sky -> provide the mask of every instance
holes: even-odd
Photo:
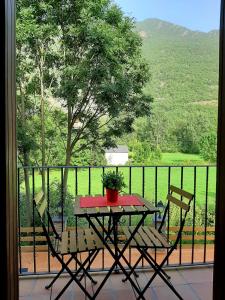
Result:
[[[138,21],[140,21],[149,18],[156,18],[171,22],[175,24],[184,26],[192,30],[197,30],[207,32],[214,29],[219,29],[220,9],[220,0],[114,0],[122,9],[126,14],[133,17]]]

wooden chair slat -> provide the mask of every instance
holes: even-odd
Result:
[[[190,193],[184,190],[179,188],[172,185],[170,187],[170,191],[180,195],[190,200],[194,199],[193,198],[193,194]]]
[[[146,245],[150,247],[154,247],[153,243],[152,242],[149,238],[147,234],[144,232],[142,226],[139,230],[139,233],[142,238],[146,243]]]
[[[77,252],[78,248],[77,250],[77,246],[76,233],[77,232],[73,231],[68,232],[70,233],[70,244],[69,242],[70,253],[74,253]]]
[[[84,230],[79,230],[77,233],[77,237],[78,249],[80,252],[87,251],[88,251],[88,247],[86,242],[85,239],[85,234]]]
[[[142,237],[139,232],[139,230],[138,230],[134,237],[134,239],[139,246],[141,247],[145,247],[146,245],[146,244],[142,238]],[[128,228],[132,231],[134,231],[136,227],[135,226],[131,226]]]
[[[83,230],[85,231],[85,238],[88,249],[88,250],[92,250],[95,249],[95,246],[92,233],[90,233],[92,232],[88,229]]]
[[[127,239],[129,239],[131,235],[130,230],[129,232],[129,227],[127,226],[123,226],[122,229]],[[130,243],[130,246],[133,247],[137,246],[137,244],[135,240],[133,238]]]
[[[150,231],[148,227],[143,227],[143,231],[147,234],[152,243],[153,243],[154,247],[162,247],[162,245],[160,241],[156,238],[155,237],[151,231]]]
[[[64,232],[62,232],[62,236],[61,239],[62,237],[61,246],[61,254],[67,254],[68,252],[68,232],[66,231]]]
[[[170,194],[168,194],[167,197],[168,201],[173,202],[174,204],[187,211],[189,211],[190,207],[189,205],[179,200]]]
[[[161,236],[163,235],[159,233],[158,230],[157,230],[153,227],[149,227],[150,230],[154,235],[161,243],[164,247],[169,248],[170,248],[170,245],[166,240],[164,236]]]
[[[41,191],[34,197],[36,198],[34,198],[37,205],[40,203],[38,202],[42,202],[44,195],[43,191]]]
[[[103,248],[103,244],[99,237],[97,235],[93,230],[94,229],[90,229],[90,231],[92,235],[93,240],[95,244],[96,248]]]
[[[41,204],[37,208],[39,212],[41,217],[43,217],[44,213],[47,208],[47,200],[44,198]]]

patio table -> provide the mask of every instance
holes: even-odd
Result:
[[[118,266],[128,279],[139,296],[141,292],[133,279],[129,276],[127,271],[120,261],[122,257],[127,266],[131,269],[130,264],[124,255],[124,253],[136,233],[148,215],[159,212],[159,209],[155,207],[145,199],[139,195],[135,194],[131,195],[120,196],[120,201],[117,203],[111,203],[107,202],[106,197],[100,196],[88,196],[90,201],[86,201],[85,197],[77,196],[75,200],[74,213],[75,217],[84,218],[88,221],[89,224],[102,241],[105,247],[111,255],[114,261],[111,267],[108,271],[105,277],[94,294],[93,299],[96,297],[113,271]],[[135,226],[134,230],[130,237],[122,246],[122,248],[118,248],[118,233],[117,228],[121,217],[126,216],[132,216],[135,215],[141,217]],[[122,197],[135,197],[137,201],[134,201],[135,205],[129,205],[129,201],[123,201]],[[109,217],[109,220],[107,228],[105,228],[102,217]],[[114,252],[110,246],[108,240],[114,245]],[[98,206],[94,207],[95,199]],[[99,225],[97,227],[95,223]],[[124,202],[124,204],[119,204]],[[140,297],[144,299],[141,295]]]

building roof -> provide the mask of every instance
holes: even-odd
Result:
[[[115,148],[113,148],[105,149],[105,153],[128,153],[128,147],[125,145],[119,145]]]

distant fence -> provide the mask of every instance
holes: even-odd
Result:
[[[21,252],[33,252],[34,248],[33,247],[34,236],[33,231],[33,227],[20,227],[20,234]],[[35,232],[35,249],[37,252],[42,251],[48,251],[48,248],[45,236],[44,235],[42,227],[36,227]],[[195,229],[195,245],[200,245],[204,244],[205,238],[205,227],[196,226]],[[191,245],[192,237],[192,233],[193,231],[191,226],[185,226],[183,230],[182,239],[184,245]],[[206,240],[208,242],[213,242],[215,235],[215,227],[207,227],[207,231]],[[170,232],[169,239],[173,242],[176,238],[176,234],[179,230],[179,226],[170,227]],[[75,231],[75,227],[69,227],[65,230],[70,230]],[[118,240],[123,240],[124,236],[120,235]]]

